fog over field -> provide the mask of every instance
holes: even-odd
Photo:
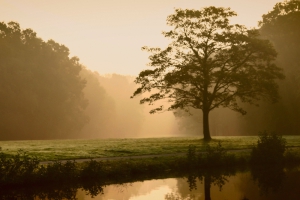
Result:
[[[84,92],[90,103],[86,110],[86,114],[90,116],[90,122],[83,128],[82,133],[85,137],[91,138],[96,137],[106,138],[109,137],[113,138],[118,137],[120,138],[125,137],[151,137],[170,136],[174,136],[174,133],[178,132],[175,117],[172,112],[166,112],[159,115],[150,115],[149,112],[148,106],[140,105],[138,98],[132,99],[130,97],[137,85],[133,81],[135,77],[114,74],[102,76],[97,73],[86,70],[89,75],[94,78],[95,83],[90,83],[88,78],[87,81],[87,87]],[[101,88],[98,95],[94,90],[92,84],[97,85]],[[97,100],[96,101],[97,96],[102,98]],[[100,95],[100,91],[104,92]]]
[[[133,82],[134,77],[115,74],[103,76],[85,69],[82,74],[86,74],[87,86],[84,91],[85,97],[89,100],[89,104],[85,112],[90,118],[90,122],[82,129],[82,135],[87,138],[102,137],[149,137],[192,136],[198,136],[202,131],[202,122],[201,111],[191,110],[192,115],[183,111],[179,111],[175,113],[171,112],[165,112],[157,114],[149,114],[150,109],[154,106],[144,105],[140,105],[138,98],[130,98],[137,85]],[[238,127],[236,122],[241,116],[228,109],[219,109],[212,113],[211,119],[212,135],[238,135]],[[102,98],[97,100],[97,98]]]

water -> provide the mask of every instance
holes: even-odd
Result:
[[[27,188],[14,188],[11,190],[4,190],[0,188],[0,199],[32,199],[36,200],[45,199],[55,199],[100,200],[193,200],[284,200],[300,200],[300,168],[286,169],[276,166],[271,166],[263,169],[253,169],[246,171],[238,172],[234,171],[224,172],[214,170],[208,171],[201,170],[193,174],[188,174],[184,177],[147,180],[129,183],[104,185],[102,184],[94,184],[90,182],[78,184],[76,183],[68,185],[61,184],[52,186],[46,185],[39,188],[35,187]]]
[[[103,188],[103,194],[98,195],[93,198],[80,189],[77,192],[77,196],[78,200],[87,200],[91,199],[100,200],[154,200],[176,200],[189,200],[193,199],[198,200],[263,200],[300,200],[300,171],[298,170],[288,170],[278,171],[274,174],[270,175],[262,169],[257,175],[254,171],[239,172],[232,176],[223,175],[213,176],[207,175],[200,177],[196,177],[171,178],[155,180],[148,180],[141,182],[134,182],[129,184],[117,185],[109,185]],[[274,169],[267,169],[267,171],[271,171]]]

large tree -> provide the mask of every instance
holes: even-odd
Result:
[[[87,119],[82,112],[87,104],[82,91],[85,86],[85,81],[78,76],[82,68],[77,57],[69,57],[69,49],[51,40],[45,42],[41,39],[37,37],[35,32],[30,29],[21,30],[19,24],[15,22],[5,23],[1,22],[0,25],[0,122],[0,139],[46,139],[69,138],[75,138],[79,131],[87,121]]]
[[[133,96],[143,93],[148,92],[149,96],[141,99],[140,103],[147,103],[152,104],[157,101],[167,99],[170,105],[166,110],[172,111],[178,109],[182,109],[187,110],[191,107],[197,109],[201,109],[203,114],[203,130],[204,140],[211,140],[209,128],[209,113],[214,109],[220,107],[226,107],[245,115],[246,111],[237,102],[245,102],[253,104],[258,100],[263,99],[274,101],[278,99],[276,79],[284,78],[281,71],[273,62],[276,57],[276,52],[270,42],[266,40],[259,39],[259,34],[257,30],[253,29],[248,30],[244,26],[236,24],[232,26],[229,22],[229,18],[237,14],[228,8],[207,7],[200,10],[188,10],[176,9],[174,14],[167,17],[167,24],[173,27],[173,29],[163,33],[165,37],[169,38],[172,42],[164,49],[143,47],[151,53],[149,65],[154,68],[141,71],[135,82],[141,86],[134,92]],[[165,110],[163,105],[153,109],[150,113],[155,113]]]

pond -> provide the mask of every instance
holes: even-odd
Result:
[[[64,185],[64,184],[52,186],[47,185],[39,187],[31,187],[30,189],[18,188],[6,189],[0,188],[0,199],[33,199],[37,200],[44,199],[67,199],[88,200],[92,199],[97,200],[173,200],[242,200],[300,200],[300,168],[291,168],[289,169],[276,166],[270,166],[263,168],[254,168],[247,170],[232,171],[216,170],[207,171],[199,170],[199,172],[190,174],[180,177],[167,177],[163,179],[158,179],[146,180],[120,184],[96,184],[88,182],[80,185]]]
[[[261,174],[256,174],[253,178],[253,171],[239,172],[232,176],[223,175],[213,176],[206,175],[203,177],[193,177],[172,178],[153,180],[148,180],[141,182],[136,182],[120,185],[109,185],[103,188],[103,194],[99,194],[93,198],[84,191],[80,189],[77,192],[77,196],[78,200],[86,200],[90,199],[101,200],[113,199],[122,200],[150,200],[154,199],[177,200],[189,200],[193,199],[198,200],[252,200],[280,200],[284,199],[289,200],[300,200],[300,170],[285,170],[281,172],[276,172],[276,174],[266,174],[262,169]]]

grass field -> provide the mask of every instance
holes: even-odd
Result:
[[[173,137],[169,138],[154,138],[132,139],[106,139],[84,140],[44,140],[22,141],[0,141],[1,152],[8,154],[15,154],[21,149],[27,152],[29,155],[36,156],[39,160],[44,161],[68,159],[89,158],[108,157],[127,156],[148,155],[159,154],[182,153],[187,152],[188,146],[192,145],[196,146],[197,150],[205,150],[206,146],[201,137]],[[220,136],[218,137],[213,137],[213,140],[208,144],[214,146],[221,142],[222,146],[228,150],[245,149],[251,148],[257,143],[258,137],[254,136]],[[285,136],[288,147],[300,147],[300,136]]]

